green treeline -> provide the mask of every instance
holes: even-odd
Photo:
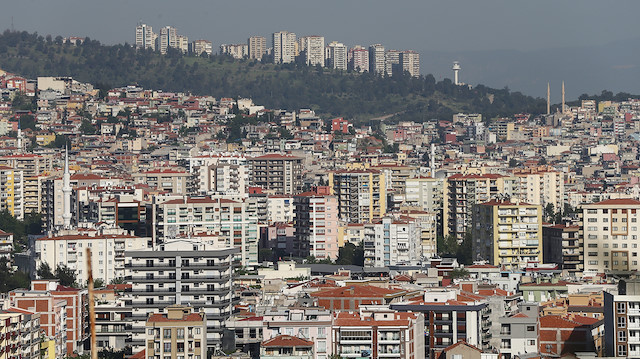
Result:
[[[480,85],[470,89],[465,86],[456,86],[448,78],[438,82],[430,75],[413,78],[406,74],[383,77],[367,73],[345,72],[296,64],[277,65],[246,60],[237,60],[225,55],[202,56],[186,55],[172,49],[165,56],[149,50],[138,50],[128,44],[107,46],[88,38],[81,44],[63,43],[61,37],[41,36],[36,33],[7,31],[0,35],[0,69],[32,78],[39,76],[71,76],[79,81],[91,83],[101,89],[136,84],[146,88],[189,92],[199,95],[210,95],[216,97],[250,97],[258,104],[271,108],[295,109],[310,108],[323,115],[340,116],[362,120],[389,114],[397,114],[396,119],[423,121],[434,118],[449,119],[456,112],[482,113],[485,118],[523,113],[539,114],[545,110],[545,100],[502,89],[493,89]]]

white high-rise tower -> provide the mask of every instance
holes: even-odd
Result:
[[[63,187],[62,189],[64,198],[63,207],[63,225],[64,229],[70,229],[72,216],[71,211],[71,192],[72,190],[70,180],[70,176],[68,154],[68,149],[69,148],[65,147],[65,162],[63,178]]]
[[[452,68],[454,72],[454,84],[456,85],[460,85],[459,78],[459,72],[461,69],[461,67],[458,61],[454,61],[453,63],[453,67]]]

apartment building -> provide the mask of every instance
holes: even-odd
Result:
[[[534,353],[538,351],[539,347],[539,336],[538,332],[539,322],[539,309],[537,303],[521,303],[519,312],[508,316],[499,317],[500,332],[496,333],[500,344],[499,349],[503,358],[515,358],[527,353]]]
[[[400,66],[400,51],[396,50],[387,50],[385,53],[385,71],[388,76],[392,76],[396,72],[402,73],[402,70]]]
[[[328,359],[332,352],[333,343],[331,334],[332,326],[332,314],[329,310],[319,307],[274,307],[266,310],[263,315],[262,325],[261,330],[263,334],[263,339],[266,341],[276,338],[281,335],[295,336],[302,339],[315,343],[315,348],[312,359]]]
[[[278,222],[283,223],[289,223],[294,221],[295,215],[295,209],[294,196],[284,195],[269,195],[266,200],[267,218],[268,223],[274,223]]]
[[[530,168],[518,170],[514,170],[513,174],[518,180],[518,191],[517,196],[519,200],[532,204],[542,205],[544,207],[549,204],[553,205],[555,211],[564,210],[564,198],[565,194],[564,183],[564,173],[552,169],[547,167],[542,167],[538,168]]]
[[[132,336],[129,343],[136,352],[144,348],[146,343],[146,320],[150,314],[162,313],[166,307],[174,305],[186,305],[206,314],[207,330],[205,347],[220,347],[222,343],[222,336],[225,321],[230,317],[233,307],[232,285],[233,259],[240,250],[235,248],[219,249],[210,244],[192,240],[173,240],[160,245],[153,250],[135,251],[126,251],[126,282],[131,285],[131,290],[126,292],[124,297],[125,305],[132,308],[131,322],[132,328]]]
[[[420,231],[420,246],[418,249],[422,252],[414,255],[420,258],[420,260],[429,258],[438,257],[437,246],[437,238],[439,234],[438,221],[439,216],[438,213],[409,209],[397,212],[404,221],[411,222],[415,222]]]
[[[407,72],[413,77],[420,77],[420,58],[419,53],[414,51],[408,50],[400,52],[400,66],[403,72]]]
[[[155,47],[157,36],[153,31],[151,26],[144,24],[139,24],[136,28],[135,40],[135,44],[137,48],[141,48],[155,50]]]
[[[415,313],[422,313],[424,322],[425,352],[424,358],[436,359],[445,348],[462,340],[483,350],[489,349],[489,344],[491,323],[488,318],[490,313],[487,302],[464,302],[453,299],[441,298],[435,301],[438,298],[426,298],[426,301],[396,303],[391,305],[391,309],[402,312]]]
[[[266,38],[262,36],[253,36],[248,39],[248,51],[249,51],[248,55],[250,59],[261,60],[266,53],[267,49],[267,45]]]
[[[383,45],[379,44],[374,44],[369,47],[369,72],[380,75],[385,75],[385,49]]]
[[[224,44],[220,45],[220,53],[228,55],[236,59],[242,59],[248,56],[249,52],[248,44],[241,43],[239,44]]]
[[[326,51],[326,65],[331,68],[339,70],[346,71],[348,65],[347,56],[347,48],[344,44],[334,41],[327,46]]]
[[[592,273],[624,273],[640,269],[638,262],[638,246],[637,241],[640,234],[638,220],[640,216],[640,201],[629,199],[611,199],[582,206],[581,221],[581,232],[584,242],[584,271]]]
[[[52,160],[50,156],[43,156],[31,154],[16,154],[12,155],[0,156],[0,166],[6,166],[12,168],[17,171],[21,171],[24,177],[30,177],[37,176],[46,171],[51,171],[52,167]]]
[[[419,222],[408,218],[401,220],[395,219],[391,217],[384,217],[378,223],[370,224],[365,224],[364,253],[364,267],[384,267],[407,264],[416,264],[421,261],[422,253],[422,247],[421,228]]]
[[[87,323],[87,290],[67,287],[60,285],[58,280],[32,280],[30,289],[17,289],[9,293],[9,299],[12,306],[40,314],[40,326],[46,335],[54,340],[55,346],[55,353],[61,357],[65,357],[67,353],[74,353],[82,354],[84,350],[84,341],[88,338]]]
[[[200,39],[192,42],[191,47],[191,52],[192,52],[198,55],[202,55],[204,53],[210,56],[213,54],[212,42],[207,40]]]
[[[503,266],[507,269],[517,270],[526,268],[528,262],[542,263],[543,258],[542,251],[542,206],[519,203],[514,203],[504,200],[494,200],[489,202],[474,205],[474,212],[472,233],[473,243],[473,252],[481,259],[486,260],[490,264],[497,266]]]
[[[294,196],[295,218],[294,222],[296,238],[296,242],[301,249],[300,252],[305,253],[319,259],[329,259],[334,260],[338,258],[339,244],[338,239],[339,235],[338,200],[336,196],[330,195],[330,187],[318,187],[315,191],[307,192]]]
[[[7,166],[0,166],[0,194],[0,211],[7,211],[17,219],[22,220],[25,213],[23,172]]]
[[[266,192],[272,194],[296,194],[302,192],[302,174],[303,158],[293,156],[276,154],[269,154],[251,158],[247,161],[251,168],[251,181],[253,186],[260,187]]]
[[[385,215],[387,206],[386,201],[387,196],[385,175],[382,171],[368,169],[366,170],[342,170],[329,173],[329,185],[333,190],[333,194],[338,197],[340,219],[350,223],[368,223],[381,218]]]
[[[314,342],[293,336],[285,335],[280,335],[280,336],[267,340],[261,343],[260,352],[260,358],[265,359],[291,358],[302,359],[314,359]]]
[[[0,259],[5,258],[10,265],[12,262],[12,253],[14,249],[14,241],[13,234],[5,232],[0,229]]]
[[[41,358],[40,317],[38,313],[16,308],[11,308],[4,310],[0,310],[0,358],[5,359],[12,359],[16,358],[23,359],[36,359]]]
[[[165,313],[159,313],[151,314],[147,320],[145,326],[146,357],[157,359],[176,359],[183,358],[202,359],[207,357],[207,323],[206,314],[202,312],[194,312],[192,307],[178,305],[165,307]]]
[[[87,284],[88,274],[86,267],[86,249],[91,248],[93,278],[102,279],[105,283],[109,283],[113,280],[125,278],[125,250],[142,250],[148,247],[150,239],[126,234],[119,230],[115,231],[104,230],[85,234],[63,235],[47,237],[41,237],[35,240],[35,258],[36,268],[45,263],[54,270],[59,266],[65,266],[74,271],[79,284]]]
[[[552,225],[543,225],[543,263],[555,263],[559,265],[561,269],[571,275],[578,277],[583,273],[584,267],[584,239],[580,231],[580,226],[566,225],[562,224]]]
[[[296,34],[291,32],[283,31],[273,33],[273,51],[274,63],[278,64],[291,63],[295,61],[296,51]]]
[[[177,48],[178,42],[178,37],[176,28],[169,26],[161,28],[159,36],[156,41],[157,41],[156,49],[160,51],[162,54],[166,54],[169,47],[173,48]]]
[[[442,211],[443,201],[443,188],[444,180],[430,177],[417,177],[415,178],[407,178],[405,181],[405,205],[416,207],[424,211],[432,213],[438,213]]]
[[[420,359],[425,358],[425,338],[424,317],[422,313],[404,313],[382,308],[372,308],[370,309],[363,309],[358,312],[340,312],[335,314],[332,330],[334,339],[332,351],[344,358],[352,358],[369,357],[373,359],[384,358],[393,358]]]
[[[145,184],[152,188],[168,192],[174,194],[183,194],[187,193],[187,185],[189,181],[190,174],[185,171],[170,169],[155,169],[139,173],[136,173],[132,175],[135,184]]]
[[[244,195],[249,181],[249,170],[246,165],[242,165],[225,163],[221,163],[213,165],[205,166],[199,168],[199,175],[204,178],[205,183],[201,183],[199,188],[201,192],[210,194],[214,193],[234,195]]]
[[[355,71],[364,72],[369,71],[369,54],[367,49],[359,45],[357,45],[352,48],[348,50],[348,60],[349,68]]]
[[[304,45],[305,63],[310,66],[316,66],[318,65],[324,67],[325,65],[325,41],[324,37],[320,36],[306,36],[304,39],[305,44]]]
[[[514,177],[506,177],[495,174],[470,174],[466,175],[460,174],[456,174],[449,177],[443,185],[443,235],[446,236],[450,234],[455,236],[458,240],[462,240],[466,232],[470,227],[473,215],[473,205],[475,204],[488,202],[492,199],[502,196],[511,197],[516,193],[517,181]]]
[[[153,205],[153,242],[157,243],[177,238],[196,237],[208,237],[217,248],[224,248],[235,247],[240,250],[235,259],[244,266],[258,264],[258,242],[257,213],[249,205],[249,201],[234,201],[217,197],[183,197],[175,199],[169,198],[164,200],[158,197]]]

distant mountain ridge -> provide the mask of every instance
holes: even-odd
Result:
[[[188,92],[217,97],[251,97],[257,103],[267,107],[288,109],[311,108],[322,115],[341,116],[362,120],[398,113],[393,119],[424,121],[432,118],[449,119],[456,112],[481,113],[487,118],[523,113],[538,114],[545,110],[545,100],[502,89],[494,89],[481,85],[471,88],[453,85],[449,79],[438,81],[431,75],[413,78],[405,74],[383,77],[367,73],[338,72],[333,70],[294,64],[278,65],[232,59],[224,54],[210,57],[186,56],[174,49],[165,55],[145,50],[138,50],[128,45],[106,46],[88,38],[80,45],[63,44],[61,37],[51,38],[25,32],[5,31],[0,37],[0,68],[32,78],[40,76],[71,76],[80,81],[91,83],[101,88],[124,86],[136,83],[146,88]]]

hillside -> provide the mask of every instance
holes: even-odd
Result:
[[[386,77],[303,66],[294,64],[278,65],[249,61],[239,61],[223,55],[215,55],[211,57],[189,56],[173,51],[165,55],[150,51],[136,49],[127,44],[106,46],[88,38],[80,45],[63,44],[60,36],[54,39],[24,32],[5,31],[0,37],[0,69],[32,78],[39,76],[71,76],[79,81],[91,83],[101,88],[138,84],[144,87],[169,91],[187,91],[195,94],[219,97],[251,97],[257,103],[270,108],[312,108],[321,115],[340,116],[361,120],[393,114],[395,120],[403,119],[421,121],[432,118],[449,119],[455,112],[478,112],[489,118],[523,112],[538,114],[545,110],[544,100],[503,89],[493,89],[480,85],[472,89],[454,85],[447,79],[437,83],[432,75],[415,78],[402,74]],[[423,67],[428,62],[423,58]]]

